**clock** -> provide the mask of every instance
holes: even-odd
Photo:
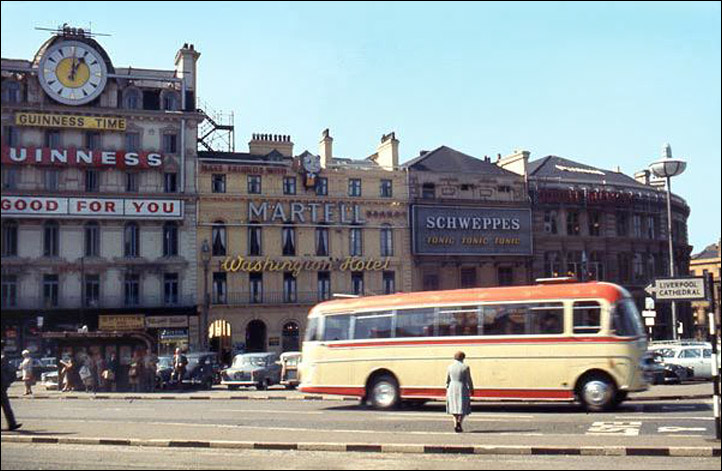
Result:
[[[80,105],[88,103],[95,99],[102,93],[107,82],[108,70],[103,56],[93,47],[83,42],[77,41],[62,41],[51,46],[44,54],[39,63],[38,75],[41,86],[48,95],[57,102],[68,105]]]
[[[308,153],[303,157],[302,162],[303,168],[309,173],[319,173],[321,169],[320,157]]]

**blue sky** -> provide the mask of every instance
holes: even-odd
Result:
[[[609,169],[619,166],[629,175],[659,158],[663,144],[669,141],[676,156],[688,159],[688,171],[673,181],[673,189],[691,205],[690,238],[696,252],[720,238],[721,57],[720,4],[691,2],[593,3],[420,3],[182,2],[1,2],[1,57],[30,59],[49,34],[34,27],[56,27],[65,22],[113,36],[98,38],[118,67],[172,68],[176,50],[187,41],[202,53],[199,64],[199,96],[213,108],[235,113],[236,150],[245,151],[252,132],[291,134],[298,154],[305,149],[317,152],[321,130],[330,127],[336,156],[363,158],[374,152],[382,134],[395,130],[401,142],[402,161],[415,157],[420,150],[446,145],[478,157],[527,149],[534,159],[553,154]]]

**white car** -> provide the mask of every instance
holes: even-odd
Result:
[[[669,346],[655,350],[663,356],[666,363],[678,365],[693,369],[693,379],[712,379],[712,350],[710,344],[700,344],[696,345],[681,345]]]

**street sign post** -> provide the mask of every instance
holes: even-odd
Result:
[[[656,302],[693,301],[703,301],[708,299],[707,288],[704,277],[683,277],[681,278],[658,278],[645,288],[645,292],[652,296]]]

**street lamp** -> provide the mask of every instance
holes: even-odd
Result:
[[[202,315],[202,325],[201,329],[202,342],[201,344],[203,352],[208,350],[208,317],[209,313],[210,297],[208,283],[208,274],[211,257],[211,252],[208,240],[207,239],[203,241],[201,249],[201,259],[203,263],[204,271],[204,295]]]
[[[671,178],[682,174],[686,168],[686,162],[681,159],[676,159],[672,157],[672,152],[670,144],[665,144],[663,148],[663,159],[650,164],[650,170],[655,176],[666,179],[667,199],[667,223],[669,251],[670,277],[675,277],[674,256],[672,233],[671,190]],[[672,339],[676,341],[678,336],[677,327],[676,303],[672,302],[672,322],[673,326],[672,333]]]

